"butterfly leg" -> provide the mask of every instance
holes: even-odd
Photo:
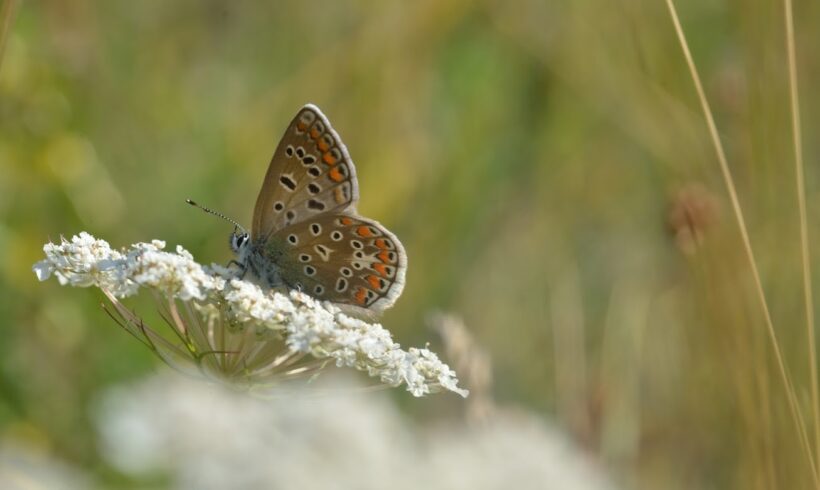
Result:
[[[232,268],[230,267],[235,266],[241,270],[241,274],[239,275],[239,279],[244,279],[244,277],[247,272],[247,266],[244,264],[236,260],[230,260],[226,266],[228,268]]]

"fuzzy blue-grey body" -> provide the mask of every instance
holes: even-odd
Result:
[[[233,232],[230,237],[231,248],[237,257],[237,262],[245,275],[249,272],[266,286],[271,288],[286,285],[281,274],[281,269],[277,264],[277,260],[283,255],[281,250],[274,241],[254,243],[246,232],[241,233]],[[299,285],[287,285],[293,287],[299,287]]]

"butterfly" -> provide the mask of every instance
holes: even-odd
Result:
[[[230,235],[231,248],[237,256],[236,262],[244,272],[250,272],[268,287],[285,286],[302,291],[318,299],[365,309],[372,312],[380,312],[394,304],[404,288],[407,258],[404,248],[396,236],[376,221],[356,214],[359,191],[355,167],[346,147],[324,114],[314,105],[308,104],[300,109],[286,130],[272,158],[255,205],[251,233],[239,228]]]

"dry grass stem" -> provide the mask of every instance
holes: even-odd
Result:
[[[2,61],[5,47],[14,17],[17,5],[17,0],[5,0],[0,10],[0,67],[2,67]]]
[[[812,411],[815,436],[816,465],[820,468],[820,395],[818,395],[818,383],[815,338],[815,329],[811,272],[811,262],[808,232],[804,174],[804,165],[802,149],[802,134],[800,116],[794,32],[793,5],[791,0],[784,0],[784,13],[786,33],[786,42],[789,78],[789,89],[791,108],[791,117],[795,162],[796,185],[799,211],[803,288],[806,313],[807,343],[808,341]]]
[[[666,0],[670,15],[697,93],[717,156],[721,171],[730,199],[742,239],[744,250],[751,269],[758,298],[763,312],[768,334],[786,393],[789,407],[805,452],[809,460],[813,480],[816,487],[820,486],[816,467],[803,416],[798,406],[794,388],[786,367],[773,323],[742,211],[733,179],[708,101],[705,94],[696,66],[694,62],[674,4],[672,0]]]

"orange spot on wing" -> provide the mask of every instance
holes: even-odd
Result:
[[[360,226],[359,228],[358,226],[356,233],[361,237],[369,237],[373,235],[368,226]]]
[[[336,182],[342,182],[344,179],[344,177],[337,167],[333,167],[328,174],[331,179]]]
[[[321,134],[318,129],[314,126],[310,131],[310,136],[314,139],[318,139]]]
[[[353,223],[352,219],[345,217],[344,217],[340,219],[341,224],[347,226],[351,225]]]
[[[364,304],[366,299],[366,290],[363,288],[359,287],[356,292],[354,298],[356,302],[360,304]]]
[[[323,139],[319,141],[318,140],[317,147],[318,147],[320,151],[325,152],[329,149],[329,146],[327,142]]]
[[[378,238],[380,239],[376,239],[374,243],[376,247],[380,248],[381,249],[388,249],[388,245],[384,238]]]
[[[336,158],[331,152],[326,152],[325,154],[324,152],[322,159],[326,164],[331,165],[331,166],[336,164],[338,160]]]
[[[378,277],[374,275],[368,275],[367,280],[370,284],[372,288],[377,290],[380,289],[380,281]]]
[[[378,273],[384,277],[387,277],[387,268],[384,264],[376,262],[375,261],[372,265],[372,266]]]
[[[307,124],[300,120],[300,121],[297,122],[297,127],[299,131],[305,131],[306,127],[307,129]]]
[[[385,251],[384,251],[380,253],[379,252],[378,257],[381,261],[386,263],[390,262],[390,256],[389,252]]]

